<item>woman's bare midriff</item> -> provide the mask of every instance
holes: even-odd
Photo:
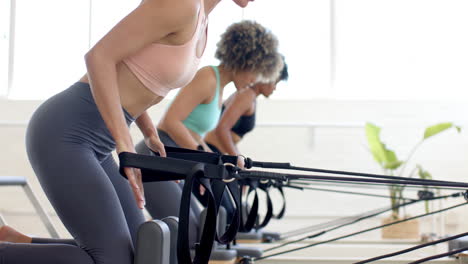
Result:
[[[139,116],[150,107],[160,102],[164,97],[155,94],[145,87],[130,70],[125,63],[121,62],[117,66],[118,83],[119,93],[121,99],[121,103],[122,107],[134,117],[136,118]],[[79,80],[82,82],[90,83],[86,74]]]

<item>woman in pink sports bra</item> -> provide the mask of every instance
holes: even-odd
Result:
[[[128,168],[124,169],[129,181],[119,175],[118,167],[111,155],[112,151],[123,152],[135,152],[128,126],[134,120],[142,132],[146,142],[153,150],[165,155],[163,146],[146,110],[161,101],[170,89],[179,88],[189,83],[196,71],[206,43],[206,32],[207,16],[220,0],[145,0],[110,31],[85,55],[87,74],[69,88],[45,101],[33,114],[27,129],[26,142],[28,156],[33,169],[49,200],[73,239],[48,239],[25,236],[9,227],[0,227],[0,264],[23,263],[48,264],[132,264],[137,229],[145,220],[141,210],[145,206],[140,170]],[[233,0],[238,6],[245,7],[251,0]]]

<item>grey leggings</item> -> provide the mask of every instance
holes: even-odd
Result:
[[[74,239],[70,240],[50,239],[34,239],[32,244],[0,243],[0,264],[24,264],[133,264],[133,247],[137,229],[144,221],[143,213],[137,208],[135,200],[127,182],[119,173],[118,168],[111,154],[115,144],[101,117],[92,97],[88,83],[78,83],[49,99],[36,110],[27,128],[26,143],[29,160],[49,200],[63,223]],[[128,124],[134,119],[125,111]]]
[[[158,219],[162,219],[169,216],[174,216],[178,217],[182,194],[183,182],[179,184],[172,181],[166,182],[148,182],[144,183],[144,189],[146,204],[146,208],[153,218]],[[199,221],[201,210],[194,197],[192,199],[190,215],[189,238],[189,243],[192,245],[199,240]],[[166,132],[159,130],[158,131],[159,136],[164,145],[174,147],[178,147],[177,145]],[[137,153],[149,155],[151,154],[150,149],[145,145],[144,141],[140,141],[135,148]]]

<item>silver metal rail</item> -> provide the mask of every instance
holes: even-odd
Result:
[[[42,206],[33,191],[30,187],[25,177],[13,176],[0,176],[0,186],[18,186],[22,187],[32,204],[39,216],[41,220],[50,234],[52,238],[59,238],[59,234],[54,226],[47,213]],[[4,225],[7,224],[6,220],[0,214],[0,224]]]

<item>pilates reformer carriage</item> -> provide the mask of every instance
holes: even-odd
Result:
[[[410,186],[436,186],[440,188],[464,190],[453,194],[437,197],[429,192],[420,194],[419,199],[409,201],[401,206],[406,206],[417,202],[452,197],[464,197],[465,202],[440,210],[406,219],[401,222],[441,212],[466,205],[468,200],[468,183],[404,178],[382,175],[294,167],[287,163],[256,162],[246,158],[246,168],[259,167],[274,169],[296,170],[345,175],[350,177],[277,173],[264,171],[242,170],[235,166],[238,157],[176,148],[166,147],[167,158],[129,153],[120,153],[120,166],[141,168],[143,181],[185,180],[178,222],[174,217],[148,222],[142,225],[139,232],[139,238],[136,248],[135,264],[214,263],[251,263],[279,255],[334,241],[380,228],[384,226],[374,227],[344,236],[293,249],[262,256],[262,250],[231,247],[230,243],[235,240],[238,230],[247,232],[255,228],[264,227],[272,217],[271,202],[268,195],[267,203],[268,211],[261,224],[258,220],[258,201],[256,197],[248,212],[243,206],[241,188],[238,182],[251,186],[249,192],[254,193],[261,185],[264,191],[273,186],[281,190],[286,187],[295,188],[307,188],[311,181],[332,182],[342,182],[356,184],[364,182],[371,185],[394,184],[402,184]],[[208,206],[202,215],[203,231],[200,237],[200,242],[192,250],[188,242],[188,219],[192,186],[196,181],[203,185],[209,198]],[[415,264],[446,256],[451,256],[468,250],[468,241],[459,238],[467,237],[467,233],[416,246],[409,249],[355,263],[366,263],[451,240],[449,252],[411,262]],[[295,242],[319,236],[327,232],[385,212],[393,208],[389,208],[361,215],[330,228],[324,228],[319,232],[265,251],[270,251]],[[236,209],[230,225],[225,226],[226,216],[220,204],[223,194],[227,189],[230,193]],[[265,240],[281,240],[280,236],[274,234]],[[460,263],[466,263],[466,258],[462,253],[459,257]],[[285,204],[279,215],[284,215]],[[224,249],[219,245],[227,245]]]

